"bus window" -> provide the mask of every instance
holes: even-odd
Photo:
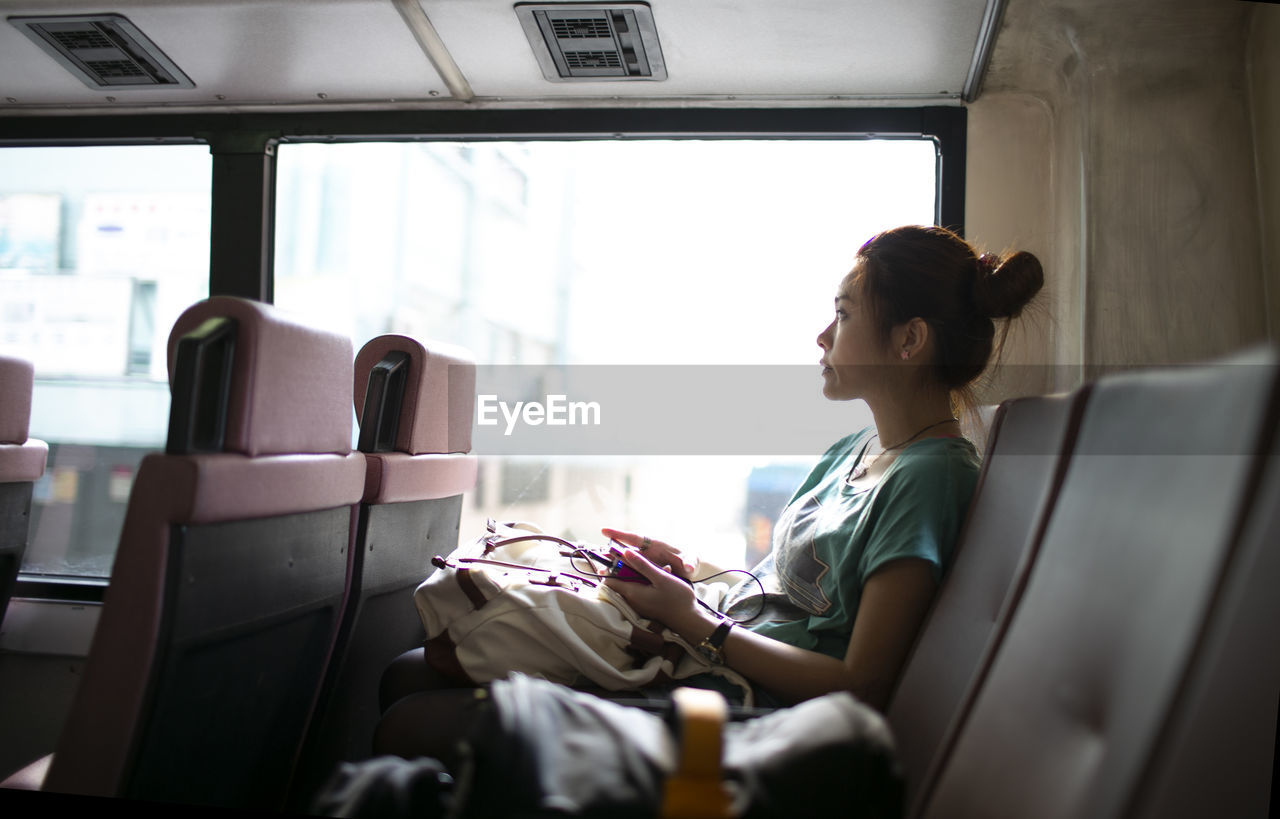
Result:
[[[701,365],[799,366],[812,375],[812,401],[821,405],[815,337],[829,321],[834,290],[861,243],[882,228],[935,221],[936,149],[931,140],[659,140],[285,144],[279,149],[275,275],[275,303],[349,333],[357,347],[378,333],[393,332],[465,345],[485,368],[647,365],[643,376],[662,381],[655,368]],[[485,517],[528,520],[568,538],[597,539],[600,525],[631,526],[691,543],[720,563],[742,563],[767,550],[772,519],[785,501],[775,484],[802,474],[823,448],[762,459],[745,440],[739,454],[691,458],[677,445],[643,454],[587,449],[538,456],[478,448],[481,479],[464,506],[462,538],[479,532]],[[848,405],[828,444],[855,424]]]
[[[108,577],[134,473],[144,453],[164,448],[168,410],[166,345],[169,327],[186,306],[208,295],[209,223],[211,161],[207,146],[150,146],[11,148],[0,149],[0,353],[32,360],[36,374],[30,434],[51,444],[47,470],[34,489],[29,544],[24,556],[23,572],[36,575]]]

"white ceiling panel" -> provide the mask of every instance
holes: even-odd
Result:
[[[428,99],[448,91],[393,5],[385,0],[256,0],[245,2],[130,3],[126,4],[0,3],[4,16],[114,12],[126,16],[196,83],[196,89],[90,89],[10,24],[0,25],[0,96],[28,103],[63,105],[101,104],[107,95],[115,97],[121,106],[168,103],[209,104],[317,103],[335,106],[351,102],[382,102],[398,99]]]
[[[510,3],[469,0],[423,0],[422,4],[478,97],[651,96],[686,98],[737,96],[790,97],[835,96],[900,98],[954,96],[962,90],[972,60],[987,0],[876,2],[869,0],[671,0],[650,2],[669,76],[665,81],[555,83],[544,80]]]
[[[227,110],[286,105],[320,108],[582,104],[591,99],[671,102],[777,100],[871,102],[957,100],[964,89],[991,0],[655,0],[650,2],[668,75],[666,80],[553,82],[544,78],[510,0],[420,0],[420,7],[475,96],[470,100],[453,98],[420,41],[392,0],[134,0],[120,5],[44,0],[0,0],[2,16],[101,13],[124,14],[195,82],[195,89],[91,89],[11,25],[0,23],[0,114],[169,108]]]

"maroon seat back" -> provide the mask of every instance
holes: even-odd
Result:
[[[49,791],[267,809],[281,804],[340,619],[353,523],[364,482],[364,457],[351,451],[351,416],[344,392],[352,377],[351,343],[342,336],[305,326],[260,303],[217,296],[192,306],[179,318],[170,336],[169,357],[173,401],[167,452],[144,458],[132,490],[110,583],[83,677],[44,785]]]
[[[988,434],[988,445],[976,493],[957,547],[956,557],[904,671],[887,713],[895,734],[907,784],[907,801],[912,801],[943,743],[947,730],[962,709],[965,696],[1003,635],[1003,627],[1016,607],[1027,576],[1036,559],[1044,529],[1056,497],[1087,395],[1087,388],[1068,395],[1028,397],[1005,402],[997,410]]]
[[[475,486],[477,458],[469,453],[475,401],[475,366],[467,352],[398,335],[384,335],[371,340],[360,350],[355,362],[354,403],[360,422],[360,449],[365,452],[367,471],[352,567],[350,597],[340,637],[295,787],[295,807],[306,808],[312,794],[339,761],[366,758],[371,752],[372,735],[379,719],[378,682],[383,669],[399,654],[421,645],[425,637],[411,594],[431,569],[431,556],[450,553],[457,545],[463,493]]]
[[[1268,804],[1278,677],[1273,625],[1280,620],[1275,532],[1276,484],[1277,360],[1266,350],[1214,365],[1106,377],[1093,387],[1067,471],[1022,598],[934,780],[926,783],[921,813],[933,817],[1008,816],[1082,817],[1264,815]]]
[[[0,624],[2,624],[28,541],[33,484],[44,474],[48,451],[46,442],[28,438],[34,375],[33,366],[27,361],[11,357],[0,356]]]
[[[1280,460],[1280,435],[1276,435],[1240,540],[1229,559],[1202,624],[1202,634],[1142,779],[1133,790],[1131,815],[1145,819],[1190,819],[1207,816],[1277,816],[1276,769],[1277,705],[1280,694],[1280,651],[1275,650],[1275,629],[1280,620]]]

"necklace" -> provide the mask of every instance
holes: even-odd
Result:
[[[929,424],[898,444],[884,448],[868,462],[866,457],[865,450],[863,455],[850,471],[847,479],[852,481],[864,477],[878,459],[886,453],[900,449],[917,439],[921,435],[929,430],[948,423],[959,421],[954,416]]]

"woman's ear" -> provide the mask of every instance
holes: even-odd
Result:
[[[929,325],[921,317],[915,317],[894,327],[891,336],[893,343],[892,348],[897,356],[904,361],[911,361],[916,359],[925,352],[931,335]]]

